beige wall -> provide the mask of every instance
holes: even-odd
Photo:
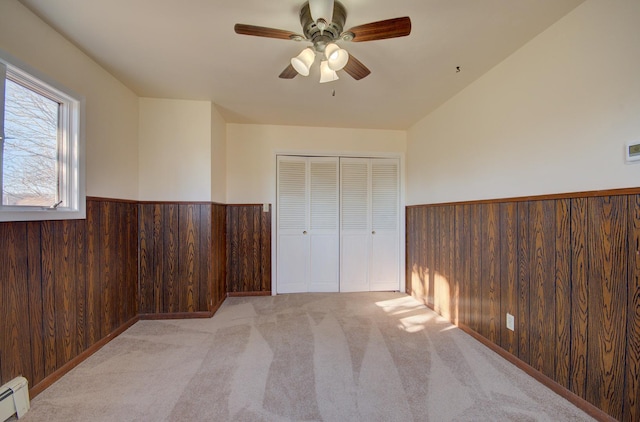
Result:
[[[623,154],[625,142],[640,138],[640,0],[588,0],[583,4],[410,129],[408,133],[407,168],[407,204],[415,204],[568,192],[640,186],[640,164],[624,165]]]
[[[15,0],[1,0],[0,5],[0,48],[47,76],[85,97],[87,195],[141,200],[187,200],[238,203],[273,202],[275,195],[275,152],[306,154],[347,154],[406,153],[407,204],[414,204],[628,187],[640,185],[640,164],[626,165],[623,161],[623,145],[628,141],[640,138],[640,24],[640,3],[636,0],[588,0],[568,15],[406,132],[373,130],[227,124],[209,102],[139,99],[135,94]]]
[[[204,101],[170,100],[166,99],[139,98],[139,199],[145,201],[211,201],[211,126],[212,107],[210,102]]]
[[[85,98],[86,104],[85,122],[86,154],[86,195],[136,200],[138,192],[137,150],[138,110],[137,96],[77,48],[15,0],[0,0],[0,48],[34,69]]]
[[[226,189],[226,123],[214,105],[211,108],[211,201],[221,203],[225,203],[227,194]]]
[[[227,203],[275,203],[275,180],[276,153],[344,155],[370,155],[391,153],[403,157],[406,147],[406,132],[402,131],[306,127],[288,126],[227,124]]]

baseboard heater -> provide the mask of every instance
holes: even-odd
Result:
[[[4,422],[15,415],[19,419],[29,410],[30,406],[28,390],[28,383],[25,377],[17,377],[0,387],[0,421]]]

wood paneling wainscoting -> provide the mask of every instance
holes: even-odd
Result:
[[[229,296],[266,295],[271,295],[271,208],[270,204],[268,211],[264,211],[262,204],[245,204],[241,205],[227,205],[227,291]]]
[[[82,360],[110,338],[137,320],[137,244],[138,218],[136,202],[87,199],[87,220],[74,220],[0,223],[0,385],[21,374],[27,378],[33,395],[43,390],[76,363]]]
[[[598,417],[610,416],[619,420],[640,420],[640,188],[612,191],[406,207],[407,292],[425,301],[427,305],[525,368],[542,381]],[[515,315],[515,331],[506,328],[506,313]]]
[[[27,378],[32,396],[36,395],[140,318],[210,317],[226,298],[227,205],[211,203],[154,203],[87,197],[87,216],[85,220],[18,222],[0,222],[0,385],[21,374]]]
[[[146,203],[139,203],[139,271],[140,313],[142,318],[211,317],[225,298],[224,290],[225,256],[226,209],[224,205],[208,203]]]

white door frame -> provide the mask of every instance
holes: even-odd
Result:
[[[398,158],[400,165],[399,215],[400,219],[399,236],[400,257],[399,268],[400,292],[406,292],[406,224],[405,220],[406,216],[406,195],[405,154],[397,152],[356,152],[292,150],[277,150],[273,152],[272,160],[273,166],[272,181],[275,188],[272,200],[273,207],[271,225],[272,229],[271,238],[272,243],[271,252],[271,268],[272,274],[271,281],[272,285],[271,287],[272,295],[276,295],[277,289],[277,234],[276,230],[277,226],[276,214],[277,206],[277,157],[282,155],[289,156],[319,157],[378,158]]]

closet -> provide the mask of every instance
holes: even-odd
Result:
[[[397,158],[359,158],[278,156],[277,161],[276,249],[276,293],[400,290],[399,209],[400,170]]]

